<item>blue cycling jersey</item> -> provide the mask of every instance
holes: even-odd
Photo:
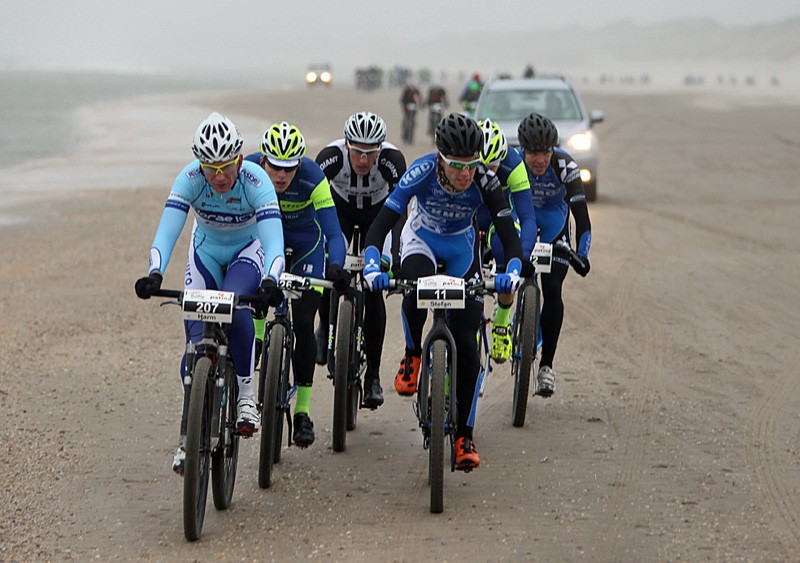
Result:
[[[236,180],[231,190],[223,194],[215,192],[205,178],[197,159],[186,166],[178,175],[169,194],[150,253],[150,271],[158,270],[163,273],[166,269],[190,208],[194,210],[196,226],[193,230],[193,247],[197,248],[201,246],[211,255],[217,257],[220,263],[226,263],[232,255],[255,239],[259,240],[265,257],[263,263],[265,273],[277,280],[283,269],[283,238],[279,205],[272,183],[264,170],[249,162],[243,162]]]
[[[285,238],[289,237],[290,233],[324,234],[328,248],[328,259],[331,264],[343,265],[346,249],[346,242],[341,230],[328,179],[318,164],[311,158],[303,157],[296,173],[286,190],[277,194],[281,211]],[[261,167],[262,157],[261,153],[252,153],[244,159]],[[313,237],[303,236],[302,240],[313,240]],[[296,248],[293,250],[305,252],[305,248]]]

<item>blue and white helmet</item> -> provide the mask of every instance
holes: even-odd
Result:
[[[204,164],[229,161],[240,155],[243,144],[243,139],[234,123],[229,119],[214,111],[200,124],[195,134],[192,148],[193,154]]]

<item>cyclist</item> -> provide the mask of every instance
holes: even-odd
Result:
[[[396,190],[390,195],[367,235],[364,274],[371,289],[378,291],[387,287],[389,277],[379,269],[380,254],[378,246],[414,196],[415,202],[402,233],[402,273],[404,278],[412,279],[435,274],[438,259],[444,262],[446,274],[470,280],[480,280],[480,262],[475,245],[474,215],[480,205],[486,203],[509,259],[505,272],[495,278],[498,293],[512,293],[518,284],[522,267],[520,242],[498,178],[479,161],[483,135],[476,122],[462,114],[452,114],[440,121],[436,131],[436,144],[438,151],[418,158],[403,176]],[[448,321],[458,351],[457,374],[457,392],[456,467],[463,470],[475,468],[480,462],[468,423],[478,375],[478,355],[476,337],[483,311],[483,298],[469,299],[465,309],[449,311]],[[395,388],[400,395],[412,395],[416,390],[421,360],[421,338],[428,311],[417,309],[415,298],[405,297],[402,308],[407,347],[395,380]]]
[[[407,82],[400,96],[400,101],[404,116],[408,111],[408,105],[413,104],[420,107],[422,99],[419,89],[413,82]]]
[[[537,228],[527,171],[519,152],[508,147],[507,139],[497,123],[488,119],[478,122],[482,132],[481,161],[496,174],[502,186],[507,205],[512,209],[516,226],[521,235],[522,255],[530,258],[537,235]],[[491,358],[501,364],[510,358],[511,350],[510,312],[514,299],[514,295],[499,295],[497,301],[498,306],[493,319]],[[485,233],[487,244],[491,249],[497,271],[502,273],[505,269],[506,263],[502,245],[498,237],[493,236],[495,230],[488,210],[485,205],[478,210],[477,223],[479,230]]]
[[[257,166],[242,160],[243,139],[231,120],[214,111],[200,124],[194,136],[192,150],[196,158],[179,173],[169,195],[150,251],[149,274],[135,283],[137,297],[148,299],[157,291],[191,207],[195,212],[184,284],[186,289],[217,289],[243,294],[262,293],[270,306],[279,303],[283,296],[276,283],[284,267],[283,240],[278,202],[270,178]],[[259,420],[253,389],[254,349],[254,329],[250,309],[244,308],[235,310],[229,332],[229,347],[239,387],[237,410],[236,431],[247,438],[258,430]],[[188,406],[188,387],[185,387],[179,446],[173,460],[173,471],[182,475],[185,458],[186,410]],[[189,321],[184,323],[187,341],[198,342],[202,335],[202,321]],[[183,379],[186,359],[184,354],[180,370]]]
[[[570,212],[574,218],[576,227],[577,251],[584,265],[572,264],[577,273],[583,277],[588,274],[590,267],[588,257],[591,241],[591,227],[584,189],[577,164],[569,154],[558,146],[558,131],[551,120],[537,113],[532,113],[520,122],[518,129],[518,138],[528,172],[540,241],[554,243],[558,240],[571,241]],[[541,276],[543,302],[541,316],[542,350],[539,370],[537,376],[537,394],[547,398],[554,393],[556,375],[552,368],[563,319],[564,308],[562,294],[562,286],[570,264],[568,257],[564,252],[554,248],[551,272]]]
[[[283,220],[283,237],[286,248],[292,250],[286,269],[293,274],[332,280],[337,289],[345,289],[350,281],[349,273],[342,268],[346,249],[345,240],[341,231],[331,195],[329,182],[315,161],[305,156],[306,146],[304,138],[297,127],[284,121],[270,126],[263,135],[259,152],[247,156],[245,160],[257,163],[264,169],[275,187]],[[310,446],[315,440],[314,428],[310,416],[310,400],[313,382],[315,350],[314,319],[321,300],[321,291],[305,291],[299,299],[292,301],[292,326],[295,339],[292,363],[295,383],[297,387],[295,409],[293,417],[293,442],[302,448]],[[257,321],[256,338],[264,339],[264,318]],[[328,241],[328,261],[326,267],[324,239]]]
[[[356,225],[364,236],[384,203],[406,169],[405,157],[397,147],[386,141],[386,126],[382,117],[370,112],[357,112],[347,119],[344,126],[344,138],[332,142],[320,151],[316,159],[331,184],[332,194],[341,228],[349,244]],[[368,292],[365,296],[364,340],[367,365],[364,381],[364,393],[362,401],[366,407],[374,409],[383,404],[384,400],[380,379],[380,363],[385,333],[386,317],[385,304],[381,292]],[[317,333],[317,364],[325,364],[329,325],[330,291],[325,291],[320,310],[320,323]],[[396,225],[392,239],[395,243],[392,252],[386,247],[384,263],[388,268],[394,254],[394,263],[398,263],[399,234],[402,227],[402,218]]]
[[[431,108],[438,104],[440,105],[440,111],[437,118],[432,112],[430,115],[427,134],[432,135],[434,132],[436,126],[442,115],[441,110],[446,109],[449,105],[446,91],[442,86],[435,84],[431,84],[428,89],[427,96],[425,103],[431,112]]]
[[[466,112],[471,113],[474,109],[483,88],[483,84],[479,73],[474,73],[472,77],[465,85],[459,97],[459,101]]]

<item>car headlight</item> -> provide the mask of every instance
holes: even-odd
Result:
[[[326,84],[331,82],[332,80],[332,74],[329,72],[325,71],[320,74],[320,80]]]
[[[306,82],[311,83],[315,82],[317,80],[317,76],[316,72],[310,71],[306,74],[305,80],[306,78]]]
[[[567,141],[567,146],[576,151],[586,151],[590,150],[594,143],[594,137],[591,130],[587,130],[587,131],[573,135]]]

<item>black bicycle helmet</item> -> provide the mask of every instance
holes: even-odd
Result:
[[[518,141],[523,150],[528,152],[547,151],[558,145],[558,132],[556,127],[551,120],[537,113],[533,113],[523,119],[518,128]]]
[[[482,147],[483,139],[482,131],[474,119],[459,113],[452,113],[440,121],[436,128],[435,139],[438,150],[444,155],[460,157],[470,157],[479,153]]]

